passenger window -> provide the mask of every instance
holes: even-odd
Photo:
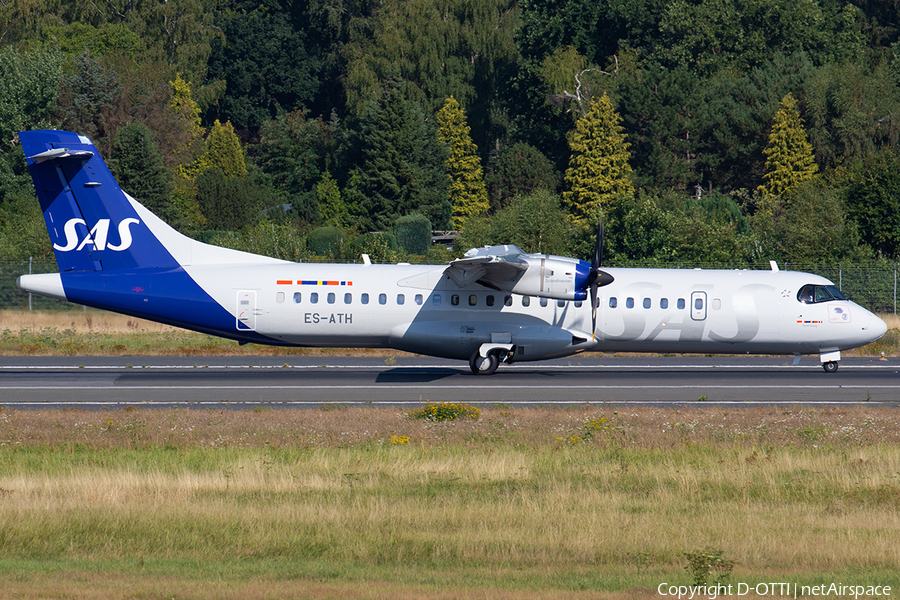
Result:
[[[681,310],[685,309],[685,301],[682,297],[677,300],[677,309]]]
[[[327,303],[330,304],[334,304],[335,302],[335,293],[332,292],[327,294]]]
[[[369,297],[368,293],[365,293],[361,294],[361,303],[366,306],[369,302]]]
[[[293,302],[298,304],[301,303],[301,293],[296,291],[293,295]]]
[[[526,307],[530,306],[530,297],[528,296],[523,296],[522,299],[522,307]]]
[[[545,307],[549,306],[548,305],[548,299],[543,297],[539,299],[540,305],[540,306]]]
[[[720,310],[721,308],[721,299],[715,298],[712,302],[712,306],[713,310]]]
[[[651,299],[649,298],[644,298],[643,301],[643,308],[645,309],[649,309],[651,306]]]
[[[566,303],[566,301],[564,300],[557,300],[557,307],[561,308],[565,307]]]
[[[318,293],[313,291],[310,295],[310,302],[315,305],[318,301]]]
[[[418,305],[422,305],[423,303],[423,298],[422,294],[416,294],[414,299],[417,306]]]
[[[477,295],[473,294],[469,296],[468,300],[468,304],[471,306],[475,306],[477,303]]]
[[[490,307],[494,305],[495,300],[493,295],[488,295],[486,298],[486,305]]]
[[[583,303],[582,301],[578,300],[579,301],[575,301],[574,304],[575,308],[581,308]]]
[[[433,305],[436,306],[440,306],[442,301],[442,298],[440,294],[434,294],[432,300],[433,298]]]
[[[351,304],[352,302],[352,294],[350,293],[345,293],[344,296],[344,303],[347,304]]]
[[[285,299],[285,295],[284,292],[277,292],[276,297],[276,302],[279,303],[283,303]]]
[[[663,309],[667,309],[668,307],[668,299],[666,298],[661,298],[660,301],[660,308]]]
[[[458,306],[460,301],[459,295],[454,293],[451,297],[451,304],[454,306]]]
[[[403,294],[398,294],[397,297],[397,304],[399,305],[403,305],[405,302],[405,295]]]
[[[634,299],[630,297],[626,299],[626,308],[630,309],[634,308]]]
[[[378,298],[380,306],[381,305],[386,305],[387,299],[387,297],[385,293],[380,293]]]
[[[613,309],[617,307],[617,298],[615,297],[610,297],[609,300],[609,307]]]
[[[510,295],[506,295],[504,299],[504,305],[508,307],[512,306],[513,302],[512,298]]]

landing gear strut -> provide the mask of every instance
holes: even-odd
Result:
[[[839,362],[834,361],[823,362],[822,367],[826,373],[834,373],[838,371]]]

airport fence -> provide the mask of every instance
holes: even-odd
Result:
[[[804,271],[825,277],[833,282],[851,299],[870,310],[881,313],[897,313],[898,278],[898,263],[882,262],[865,263],[794,263],[779,265],[782,270]],[[0,261],[0,308],[26,310],[81,310],[80,306],[66,302],[26,293],[16,287],[15,282],[19,275],[31,273],[50,273],[59,271],[55,260],[24,260],[20,261]],[[771,265],[740,265],[697,263],[655,263],[652,267],[663,268],[688,268],[721,269],[742,268],[768,270]],[[624,264],[608,263],[609,267],[642,266],[652,266],[647,264]]]

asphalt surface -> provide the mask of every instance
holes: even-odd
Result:
[[[825,374],[816,357],[803,357],[798,366],[793,364],[793,357],[573,357],[560,360],[504,365],[492,376],[473,376],[466,363],[427,358],[394,358],[205,357],[197,358],[149,357],[112,358],[104,357],[0,357],[0,405],[10,408],[113,408],[130,406],[251,409],[259,406],[316,408],[326,403],[406,407],[430,401],[448,401],[478,404],[504,403],[515,406],[587,403],[616,403],[640,405],[728,405],[732,406],[865,404],[900,407],[900,359],[844,358],[837,373]]]

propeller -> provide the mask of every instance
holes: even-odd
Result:
[[[604,237],[604,229],[602,215],[598,221],[598,231],[589,274],[587,280],[587,285],[590,289],[590,296],[592,316],[592,336],[596,335],[596,329],[598,302],[598,288],[612,283],[614,279],[610,274],[601,270],[602,260],[602,249]]]

